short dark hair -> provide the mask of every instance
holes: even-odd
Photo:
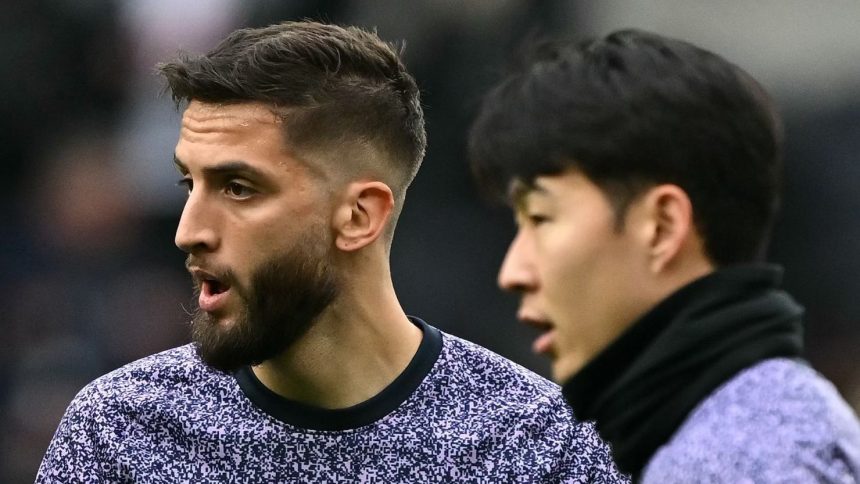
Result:
[[[718,266],[761,259],[778,208],[782,161],[782,124],[767,93],[750,75],[715,54],[684,42],[637,30],[621,30],[597,40],[582,42],[544,42],[533,46],[526,64],[487,93],[470,133],[469,148],[473,174],[491,196],[504,198],[513,179],[530,185],[537,176],[558,174],[569,168],[577,169],[603,190],[615,208],[620,228],[629,203],[655,184],[674,183],[686,191],[693,205],[695,226],[704,239],[706,255]]]
[[[399,49],[383,41],[374,33],[355,27],[345,27],[308,21],[282,23],[262,28],[248,28],[235,31],[204,56],[181,53],[177,59],[157,66],[177,104],[193,100],[212,103],[263,102],[284,119],[286,140],[295,152],[327,152],[342,146],[371,146],[375,157],[384,160],[383,172],[395,177],[392,189],[400,200],[420,167],[427,143],[418,87],[401,60]],[[343,162],[359,162],[363,160],[350,159]]]

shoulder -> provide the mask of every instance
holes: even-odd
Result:
[[[803,363],[789,359],[777,358],[764,361],[743,371],[717,389],[692,412],[667,445],[659,449],[645,471],[646,481],[661,482],[669,475],[677,476],[686,472],[726,477],[757,477],[767,480],[794,479],[805,482],[819,480],[840,482],[849,477],[860,478],[860,426],[856,417],[830,382]]]
[[[461,391],[468,393],[480,393],[487,397],[510,404],[534,406],[554,405],[563,402],[559,386],[516,363],[474,343],[443,332],[443,349],[434,371],[434,377],[445,379],[449,384],[462,385]]]
[[[211,380],[216,380],[229,376],[210,368],[202,362],[196,354],[192,344],[187,344],[139,359],[123,366],[93,381],[88,387],[99,393],[109,393],[124,392],[133,394],[137,391],[143,391],[154,387],[158,391],[168,388],[176,389],[178,385],[190,383],[202,384]]]
[[[117,481],[117,463],[125,443],[144,434],[177,416],[181,417],[199,407],[198,402],[208,402],[214,398],[207,395],[223,395],[231,377],[210,369],[198,359],[192,346],[186,345],[135,361],[96,379],[81,390],[68,407],[49,446],[39,471],[38,482],[66,482]]]
[[[592,423],[578,421],[564,399],[559,386],[535,373],[477,344],[443,333],[443,350],[429,380],[431,391],[436,392],[436,402],[450,402],[454,409],[446,412],[453,415],[468,413],[468,422],[484,422],[486,428],[497,429],[510,446],[533,449],[540,454],[535,460],[552,469],[548,474],[556,477],[561,482],[568,482],[570,476],[588,476],[588,482],[627,482],[626,478],[619,474],[611,458],[609,447],[598,435]]]
[[[205,365],[196,355],[191,344],[175,348],[137,360],[98,378],[83,388],[73,400],[66,413],[66,418],[76,418],[77,413],[90,420],[96,419],[104,423],[117,416],[138,412],[135,410],[149,406],[164,406],[213,391],[220,386],[228,385],[232,379],[229,375],[218,372]]]

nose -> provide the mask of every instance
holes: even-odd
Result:
[[[216,250],[218,243],[217,232],[215,226],[215,214],[208,212],[205,201],[191,193],[187,200],[178,224],[175,239],[176,247],[189,254]]]
[[[533,244],[530,239],[520,229],[509,247],[499,272],[498,279],[498,284],[501,289],[513,292],[525,292],[533,290],[537,287],[537,279],[533,263]]]

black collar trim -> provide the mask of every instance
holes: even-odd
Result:
[[[324,409],[284,398],[270,390],[257,378],[249,366],[237,370],[234,375],[240,387],[249,400],[267,414],[287,424],[304,429],[330,431],[348,430],[368,425],[384,417],[396,409],[409,398],[429,373],[440,355],[442,348],[442,336],[440,331],[418,318],[409,316],[410,321],[422,330],[423,338],[415,355],[401,374],[377,395],[359,404],[343,409]]]

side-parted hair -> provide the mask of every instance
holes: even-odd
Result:
[[[778,206],[782,167],[782,124],[768,94],[750,75],[720,57],[688,43],[637,30],[621,30],[600,39],[579,43],[542,43],[534,46],[526,63],[487,94],[470,132],[469,149],[473,173],[483,189],[492,197],[506,199],[513,180],[529,186],[538,176],[559,174],[568,169],[578,170],[601,188],[614,207],[620,230],[628,205],[651,186],[667,183],[679,185],[691,198],[695,226],[704,240],[706,255],[718,266],[762,259]]]
[[[374,33],[355,27],[345,27],[308,21],[300,21],[235,31],[204,56],[180,53],[177,59],[157,65],[177,106],[193,100],[209,103],[263,102],[283,120],[286,143],[297,154],[321,153],[341,164],[344,170],[356,169],[356,164],[372,165],[392,179],[390,185],[400,206],[406,190],[419,169],[426,146],[426,137],[418,87],[401,60],[399,50],[382,40]]]

